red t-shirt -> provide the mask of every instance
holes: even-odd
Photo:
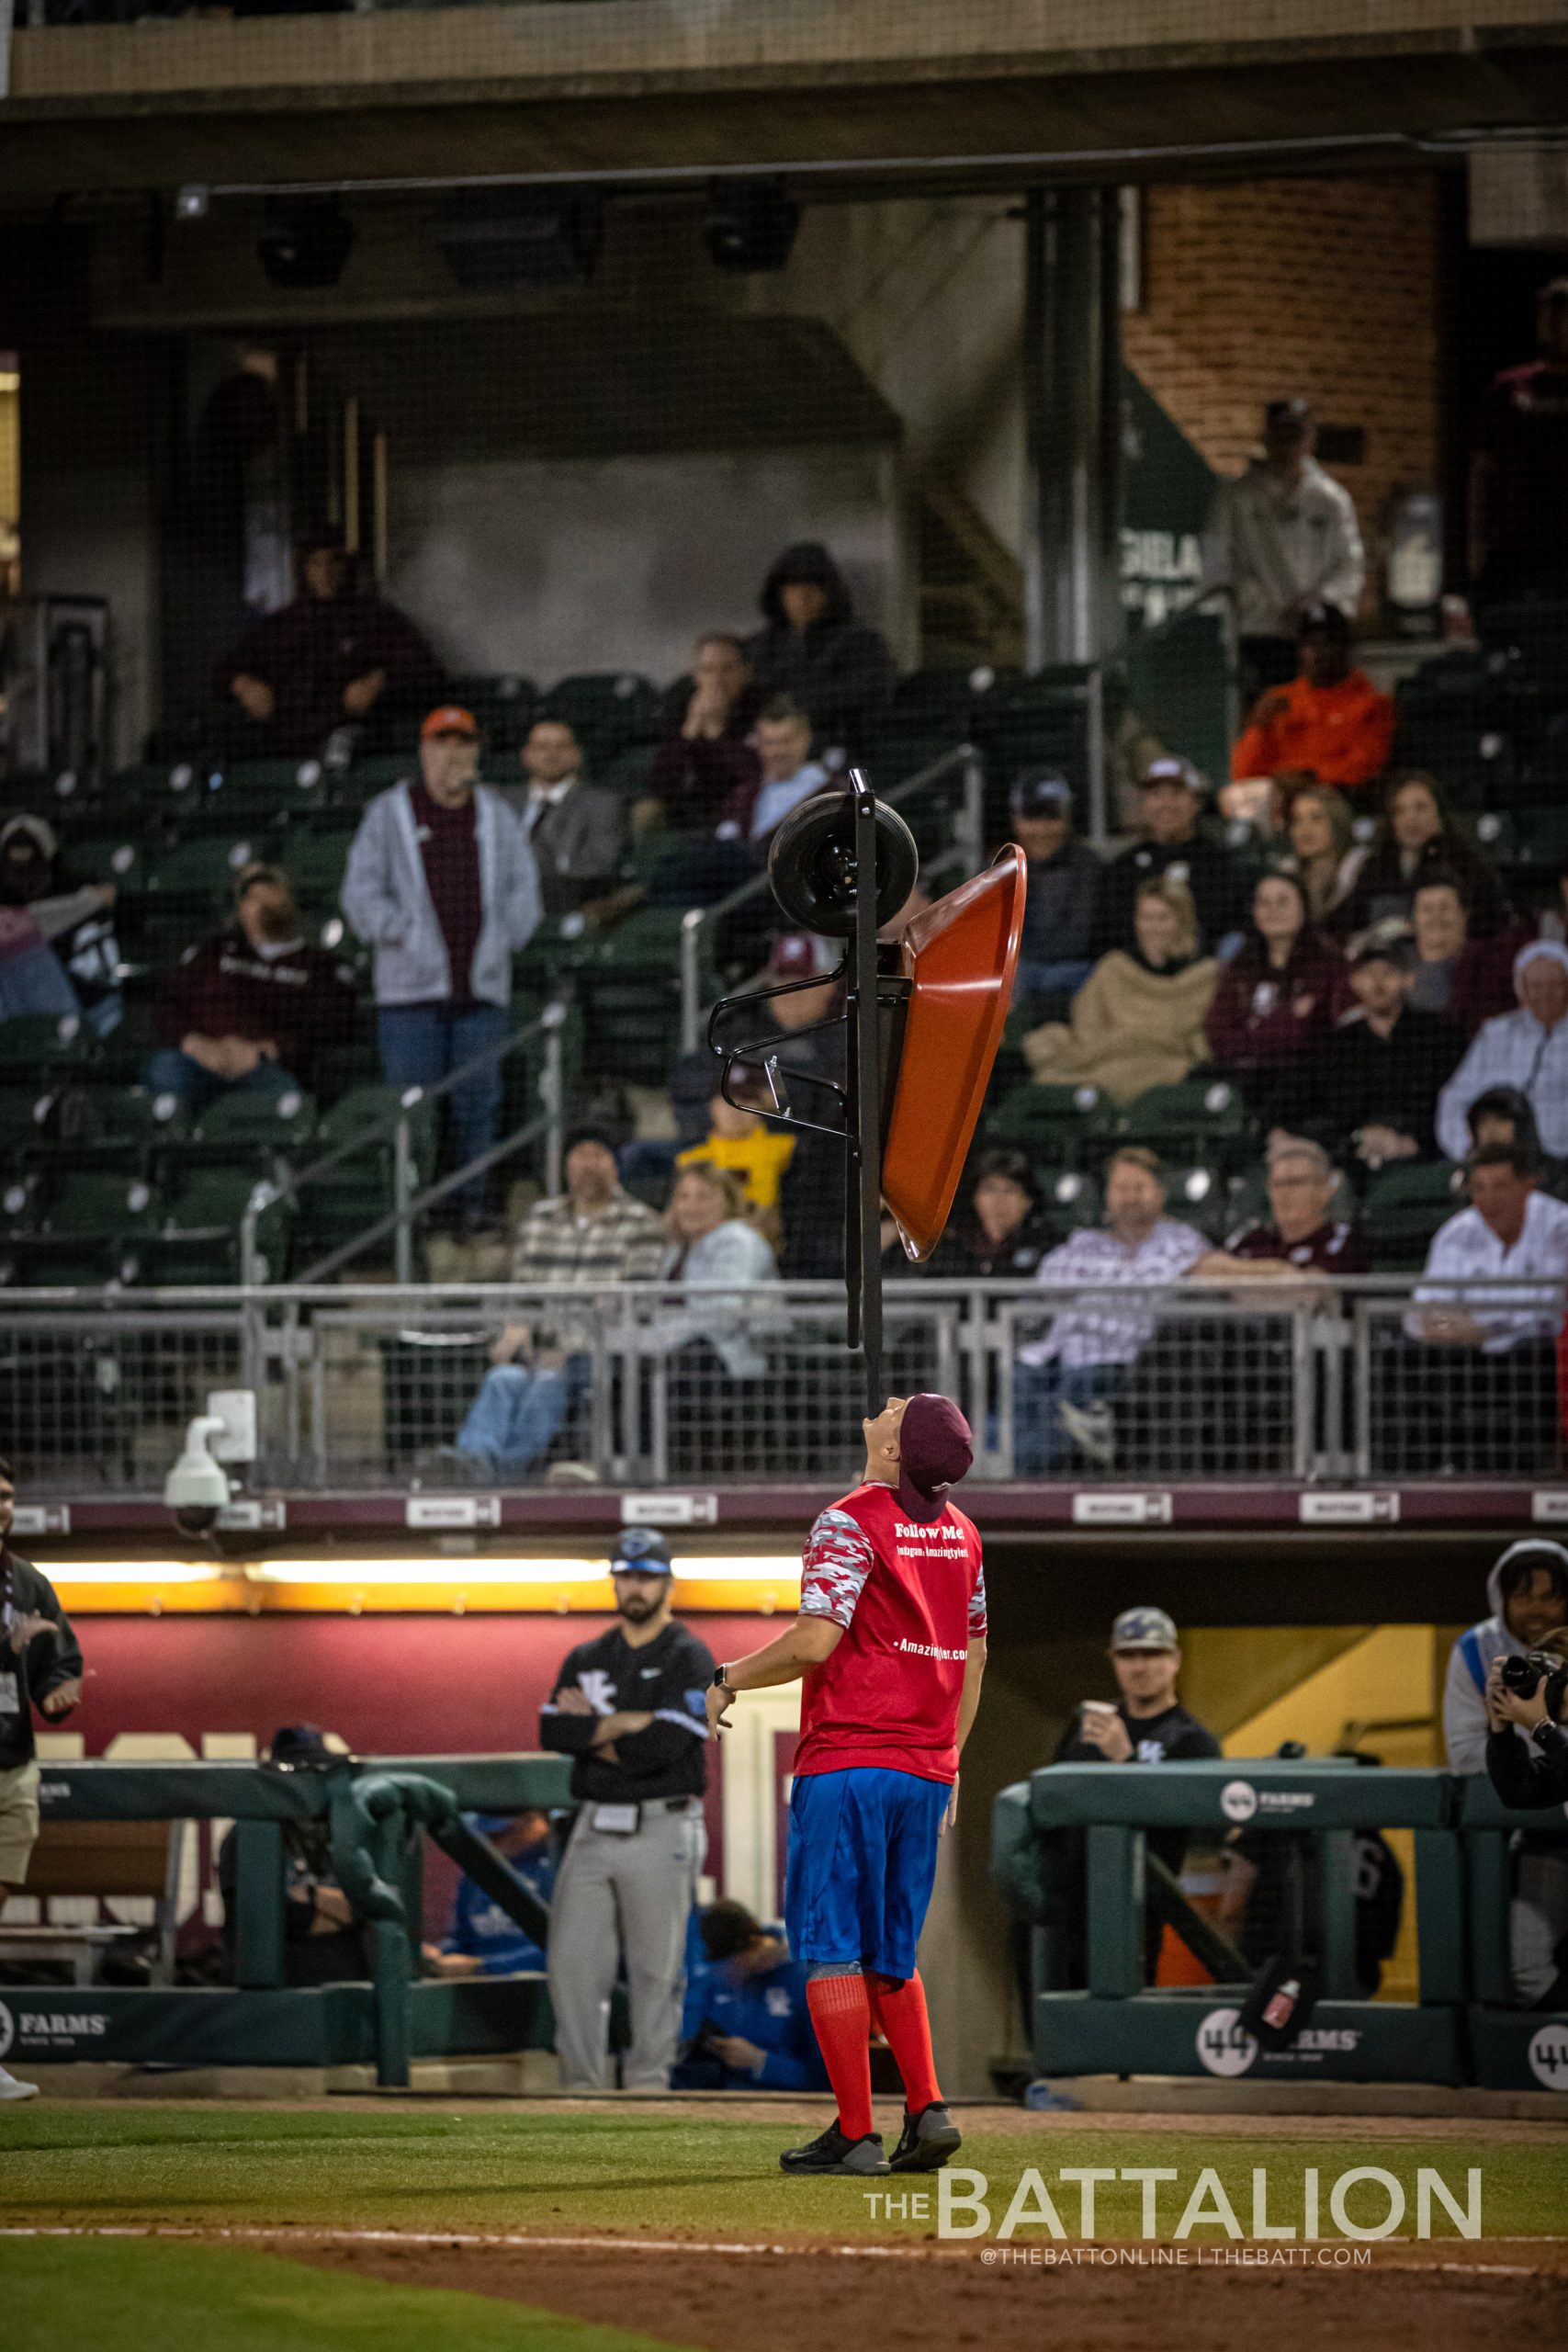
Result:
[[[800,1737],[792,1769],[797,1776],[852,1768],[890,1769],[949,1783],[957,1774],[956,1727],[968,1643],[986,1635],[987,1617],[981,1541],[973,1522],[950,1504],[928,1523],[909,1520],[888,1485],[869,1482],[820,1513],[805,1545],[801,1612],[829,1617],[846,1630],[832,1656],[804,1677]]]

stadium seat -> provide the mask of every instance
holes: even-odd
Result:
[[[288,876],[295,899],[301,906],[336,906],[354,834],[354,827],[339,822],[318,820],[292,827],[276,848],[276,857]]]
[[[358,1084],[338,1101],[318,1126],[310,1160],[314,1163],[359,1136],[364,1146],[290,1195],[296,1215],[296,1261],[301,1270],[368,1228],[395,1206],[395,1116],[403,1104],[403,1091],[382,1083]],[[437,1105],[426,1097],[410,1106],[410,1134],[415,1190],[429,1184],[434,1172],[438,1136]]]
[[[126,829],[96,829],[72,841],[67,856],[71,872],[76,882],[112,883],[119,893],[134,895],[145,889],[150,842],[147,837]]]
[[[1237,1090],[1224,1080],[1197,1079],[1148,1089],[1121,1113],[1117,1140],[1145,1147],[1167,1161],[1192,1160],[1213,1167],[1230,1162],[1249,1146],[1252,1131],[1245,1104]]]
[[[1089,1176],[1076,1169],[1066,1168],[1049,1173],[1043,1187],[1045,1208],[1054,1220],[1067,1232],[1097,1224],[1100,1220],[1103,1202],[1100,1185]]]
[[[39,1080],[51,1073],[84,1069],[92,1059],[95,1043],[92,1033],[78,1014],[21,1014],[0,1023],[0,1080],[8,1081],[27,1077]]]
[[[119,1170],[66,1168],[28,1190],[4,1238],[3,1259],[6,1281],[29,1286],[85,1285],[133,1282],[139,1275],[141,1247],[155,1227],[161,1209],[159,1191],[147,1179]]]
[[[646,678],[632,673],[603,673],[567,676],[557,683],[541,699],[536,717],[560,719],[571,727],[588,762],[603,759],[631,745],[656,742],[660,730],[663,698]]]
[[[211,1168],[253,1169],[261,1161],[282,1156],[297,1167],[312,1143],[317,1127],[314,1100],[301,1090],[291,1088],[280,1092],[232,1090],[218,1097],[203,1113],[182,1148],[182,1161]]]
[[[177,1098],[169,1091],[153,1091],[143,1086],[99,1082],[96,1069],[93,1083],[46,1100],[50,1113],[42,1123],[47,1142],[57,1154],[77,1165],[121,1170],[129,1174],[152,1175],[164,1153],[186,1142],[190,1121]]]
[[[417,754],[408,750],[366,756],[355,760],[334,786],[334,797],[348,805],[362,806],[377,794],[402,780],[416,778],[420,771]]]
[[[200,902],[207,910],[227,916],[231,908],[234,884],[241,870],[253,860],[268,856],[274,844],[259,831],[238,837],[227,833],[199,834],[176,840],[149,859],[145,886],[148,895]]]
[[[585,1062],[593,1072],[637,1083],[661,1085],[678,1042],[680,1008],[680,943],[683,911],[675,908],[643,908],[608,933],[595,935],[592,952],[575,970],[585,1021]]]
[[[247,1209],[259,1188],[267,1197],[258,1226],[259,1280],[276,1281],[286,1274],[290,1205],[246,1171],[231,1168],[188,1168],[178,1177],[164,1203],[164,1213],[154,1233],[137,1237],[136,1250],[141,1280],[155,1285],[225,1285],[241,1280],[241,1228]]]
[[[1234,1228],[1233,1193],[1223,1173],[1215,1165],[1201,1164],[1169,1167],[1166,1170],[1167,1215],[1195,1228],[1216,1243]]]
[[[1079,1166],[1115,1134],[1115,1107],[1093,1086],[1044,1085],[1031,1083],[1015,1090],[987,1121],[987,1144],[1020,1149],[1039,1166],[1065,1169]]]
[[[591,768],[591,780],[634,801],[645,796],[650,788],[656,747],[649,744],[634,744],[594,761]]]
[[[1378,1272],[1417,1272],[1424,1265],[1430,1240],[1441,1226],[1464,1204],[1462,1191],[1457,1189],[1457,1171],[1446,1162],[1388,1167],[1372,1179],[1362,1200],[1360,1221]]]
[[[449,681],[448,700],[470,711],[481,729],[487,752],[515,752],[525,740],[538,700],[538,691],[532,679],[514,674],[457,677]]]

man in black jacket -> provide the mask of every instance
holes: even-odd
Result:
[[[607,2018],[620,1946],[624,1947],[633,2038],[624,2064],[623,2088],[667,2089],[680,2032],[687,1926],[705,1851],[703,1809],[708,1735],[705,1695],[716,1666],[711,1652],[671,1613],[671,1553],[664,1538],[649,1529],[628,1528],[617,1539],[610,1566],[620,1623],[569,1653],[553,1693],[541,1711],[541,1744],[574,1758],[570,1792],[580,1807],[552,1895],[547,1969],[563,2089],[593,2092],[609,2086]]]
[[[766,624],[748,648],[753,681],[762,699],[787,695],[811,717],[817,750],[857,749],[889,701],[897,673],[891,652],[878,632],[855,619],[848,586],[826,548],[818,542],[801,542],[786,549],[773,565],[760,599]]]
[[[1504,1684],[1502,1656],[1492,1658],[1483,1692],[1488,1729],[1484,1764],[1494,1790],[1503,1804],[1520,1810],[1554,1810],[1568,1804],[1568,1737],[1562,1725],[1566,1705],[1563,1662],[1568,1657],[1568,1630],[1559,1628],[1546,1635],[1539,1646],[1555,1670],[1542,1676],[1528,1697]],[[1533,2008],[1556,2011],[1568,2005],[1568,1846],[1559,1835],[1529,1832],[1515,1840],[1515,1879],[1510,1921],[1513,1972],[1518,1998]]]
[[[1096,955],[1135,945],[1134,914],[1139,889],[1145,881],[1169,876],[1186,883],[1198,914],[1202,953],[1209,954],[1245,920],[1241,879],[1230,851],[1201,831],[1200,823],[1206,790],[1203,778],[1190,761],[1178,755],[1163,755],[1149,762],[1140,778],[1140,838],[1105,868],[1100,888]]]
[[[1351,959],[1350,979],[1359,1006],[1343,1019],[1325,1044],[1318,1072],[1322,1098],[1317,1124],[1329,1135],[1337,1156],[1353,1156],[1371,1168],[1404,1159],[1429,1160],[1440,1157],[1433,1130],[1438,1095],[1463,1056],[1463,1032],[1448,1017],[1409,1005],[1412,967],[1406,944],[1372,935]]]
[[[82,1697],[83,1659],[76,1636],[47,1577],[11,1551],[8,1541],[14,1519],[15,1484],[10,1464],[0,1459],[0,1910],[7,1894],[21,1890],[39,1830],[38,1768],[32,1711],[35,1706],[52,1721],[64,1715]],[[18,2082],[0,2065],[0,2103],[36,2097],[37,2086]]]

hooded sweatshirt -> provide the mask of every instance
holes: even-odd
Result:
[[[1443,1727],[1449,1770],[1459,1774],[1485,1773],[1488,1729],[1483,1693],[1487,1675],[1494,1657],[1524,1655],[1529,1648],[1506,1626],[1501,1592],[1502,1571],[1523,1553],[1538,1554],[1541,1566],[1555,1562],[1568,1577],[1568,1554],[1562,1546],[1542,1538],[1527,1538],[1506,1548],[1492,1569],[1486,1586],[1492,1613],[1461,1634],[1450,1653],[1443,1705]]]
[[[784,694],[797,702],[812,719],[815,743],[823,748],[854,743],[888,702],[897,672],[885,639],[874,629],[856,621],[847,584],[824,547],[816,542],[802,542],[785,550],[771,570],[760,600],[766,625],[752,640],[749,650],[754,682],[764,699]],[[784,613],[782,591],[788,581],[812,581],[824,587],[825,602],[821,616],[804,631],[792,628]]]

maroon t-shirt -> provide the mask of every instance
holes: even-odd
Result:
[[[1340,1275],[1365,1274],[1372,1270],[1361,1236],[1349,1225],[1324,1223],[1298,1243],[1287,1244],[1276,1229],[1254,1226],[1226,1244],[1229,1256],[1254,1261],[1285,1261],[1301,1267]]]
[[[435,803],[421,782],[411,788],[413,816],[428,888],[448,953],[451,975],[450,1004],[457,1009],[472,1005],[471,969],[483,920],[476,803],[472,794],[460,808],[449,808]]]

